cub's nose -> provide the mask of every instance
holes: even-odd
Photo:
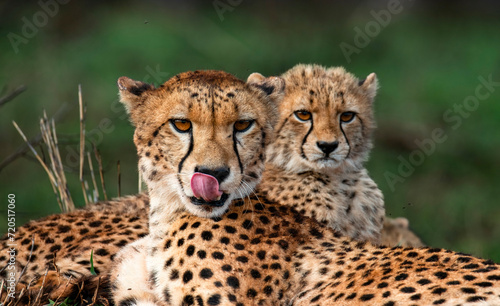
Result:
[[[331,142],[320,141],[316,143],[318,144],[317,145],[321,150],[323,152],[328,156],[331,152],[335,151],[339,144],[339,142],[337,141]]]
[[[230,173],[230,169],[227,167],[221,167],[213,169],[212,169],[205,167],[201,167],[197,166],[193,171],[205,174],[210,175],[216,178],[219,184],[220,184],[228,177]]]

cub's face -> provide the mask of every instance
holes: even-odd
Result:
[[[172,211],[186,209],[192,213],[204,217],[215,217],[224,213],[232,200],[249,195],[259,181],[263,170],[265,150],[277,116],[277,103],[284,93],[284,81],[279,78],[266,78],[254,73],[246,83],[225,72],[215,71],[197,71],[183,73],[174,77],[158,88],[123,77],[118,80],[120,90],[121,100],[126,106],[132,121],[136,128],[134,138],[139,158],[139,168],[143,178],[147,184],[152,201],[160,201],[163,206],[155,209]]]
[[[342,68],[334,68],[326,69],[320,66],[312,65],[299,65],[286,72],[283,76],[287,85],[285,96],[280,106],[280,119],[276,129],[276,139],[268,150],[268,161],[293,172],[312,171],[328,171],[334,169],[361,167],[362,163],[366,158],[371,147],[371,136],[375,125],[374,123],[372,105],[377,87],[377,82],[375,74],[371,74],[364,80],[360,80],[348,73]]]

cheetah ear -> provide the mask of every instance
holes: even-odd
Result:
[[[119,89],[120,101],[122,103],[125,105],[126,109],[129,114],[138,102],[144,100],[140,96],[145,92],[154,89],[154,86],[140,81],[136,81],[124,76],[123,76],[118,79],[117,84]]]
[[[247,79],[247,84],[254,88],[255,88],[262,92],[272,100],[275,102],[280,102],[284,95],[285,85],[285,81],[280,77],[265,77],[259,73],[252,73]]]
[[[376,95],[376,94],[378,87],[378,82],[377,77],[375,73],[371,73],[365,78],[367,79],[361,80],[359,82],[359,86],[360,86],[365,90],[367,95],[371,101],[373,101]]]

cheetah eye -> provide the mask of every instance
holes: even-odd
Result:
[[[345,112],[340,115],[340,121],[344,123],[347,123],[352,121],[355,117],[355,113],[353,112]]]
[[[310,120],[312,116],[310,112],[304,110],[294,111],[295,116],[301,121],[306,121]]]
[[[189,132],[191,129],[192,125],[190,121],[185,119],[171,119],[170,121],[173,126],[178,132],[183,133]]]
[[[254,120],[239,120],[234,123],[234,128],[236,132],[244,132],[248,130],[253,124]]]

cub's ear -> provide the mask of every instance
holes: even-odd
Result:
[[[377,77],[375,73],[371,73],[365,78],[367,79],[361,80],[360,79],[359,84],[365,91],[370,100],[373,101],[376,95],[376,93],[378,89],[378,82]]]
[[[125,105],[126,109],[129,114],[138,103],[144,99],[140,96],[145,92],[154,89],[154,86],[140,81],[136,81],[124,76],[118,79],[117,84],[119,89],[120,101],[122,103]]]
[[[252,73],[247,79],[247,84],[252,87],[257,89],[274,101],[279,103],[284,96],[285,86],[285,81],[280,77],[265,77],[259,73]]]

